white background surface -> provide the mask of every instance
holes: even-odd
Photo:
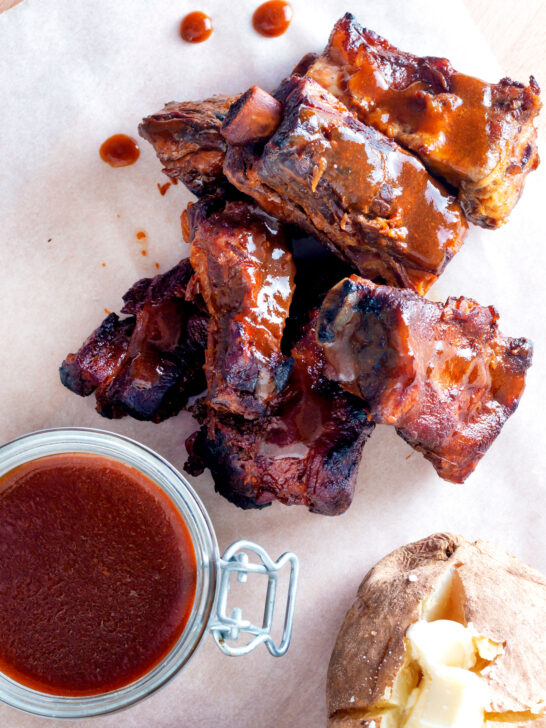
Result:
[[[136,166],[112,170],[97,154],[102,141],[118,131],[134,135],[141,116],[159,110],[164,102],[237,92],[255,83],[271,90],[305,52],[322,49],[335,20],[346,10],[402,48],[421,54],[446,55],[458,69],[494,81],[511,70],[494,59],[458,0],[369,1],[294,2],[294,20],[286,35],[267,40],[253,32],[249,20],[259,0],[208,0],[202,4],[167,0],[81,0],[27,0],[0,17],[0,260],[2,303],[0,322],[0,441],[43,427],[74,425],[101,427],[137,438],[181,467],[185,459],[184,439],[195,427],[186,413],[160,425],[101,419],[94,411],[94,398],[80,399],[61,387],[56,369],[68,351],[75,351],[108,310],[119,310],[122,295],[137,278],[155,274],[156,260],[164,271],[186,254],[179,230],[179,214],[191,196],[178,185],[161,198],[155,184],[165,181],[152,149],[143,142]],[[159,693],[126,712],[77,724],[97,728],[191,728],[260,726],[264,728],[315,728],[325,723],[324,688],[328,658],[339,626],[363,575],[375,561],[396,546],[442,529],[459,532],[470,538],[488,538],[546,572],[546,514],[544,413],[546,371],[543,206],[544,170],[532,174],[509,224],[498,232],[472,228],[465,245],[430,294],[436,300],[463,294],[499,308],[503,333],[535,340],[535,358],[522,403],[474,474],[463,487],[439,481],[431,465],[413,451],[387,427],[378,427],[365,449],[354,503],[346,514],[332,520],[278,504],[259,512],[238,510],[213,492],[208,474],[192,480],[215,524],[221,549],[242,536],[258,541],[275,557],[290,548],[301,558],[301,577],[293,643],[287,656],[276,661],[263,650],[237,660],[222,656],[209,638],[187,668]],[[197,8],[213,16],[215,34],[202,45],[183,44],[176,33],[181,16]],[[1,728],[46,726],[45,721],[0,705]],[[149,237],[147,258],[135,236],[142,229]]]

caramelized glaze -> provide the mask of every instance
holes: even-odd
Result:
[[[213,320],[209,332],[206,367],[209,396],[212,405],[249,416],[259,413],[276,392],[275,370],[281,363],[280,344],[294,289],[294,265],[280,224],[248,202],[226,202],[222,209],[215,210],[216,202],[203,200],[189,209],[191,241],[190,259],[200,285],[200,290]]]
[[[490,148],[489,125],[489,110],[491,106],[491,86],[477,79],[457,72],[451,76],[452,87],[450,92],[434,95],[424,82],[415,82],[405,88],[399,89],[390,87],[378,68],[364,66],[346,79],[347,89],[355,105],[361,110],[362,118],[388,136],[396,137],[401,127],[406,135],[418,135],[420,140],[420,153],[432,157],[439,162],[445,158],[453,169],[449,174],[472,175],[472,170],[489,165],[488,154]]]
[[[365,123],[371,125],[416,154],[433,173],[442,177],[459,190],[460,203],[468,219],[484,227],[494,228],[504,223],[520,196],[526,175],[538,165],[535,119],[541,107],[539,87],[534,78],[530,78],[528,86],[505,78],[494,84],[457,72],[445,58],[416,56],[400,50],[372,31],[360,26],[352,15],[348,13],[335,24],[325,52],[315,59],[304,60],[300,65],[303,72],[334,94]]]

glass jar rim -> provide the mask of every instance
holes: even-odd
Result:
[[[50,455],[68,453],[89,453],[114,459],[138,470],[149,478],[168,496],[188,527],[195,551],[197,570],[196,592],[190,617],[179,639],[166,656],[154,667],[137,680],[119,689],[90,696],[60,696],[34,690],[0,672],[0,700],[11,706],[43,717],[58,718],[79,718],[105,714],[126,708],[157,691],[186,665],[201,643],[206,633],[216,596],[219,555],[215,532],[205,507],[186,478],[158,453],[130,438],[107,431],[93,428],[73,427],[45,429],[26,434],[0,446],[0,477],[22,464]]]

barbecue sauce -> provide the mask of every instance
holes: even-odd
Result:
[[[212,20],[208,15],[200,11],[195,11],[186,15],[182,20],[180,26],[180,35],[183,40],[190,43],[200,43],[206,41],[211,35],[213,31]]]
[[[188,529],[170,499],[149,478],[131,467],[102,456],[76,453],[43,457],[20,466],[0,478],[0,671],[21,684],[47,693],[66,696],[96,695],[122,687],[145,675],[166,656],[181,635],[191,613],[196,587],[196,559]]]
[[[283,34],[288,28],[292,19],[293,14],[291,4],[282,0],[269,0],[258,7],[253,15],[252,23],[255,30],[262,35],[268,37],[277,37]]]
[[[133,165],[138,159],[140,154],[139,146],[133,138],[123,134],[116,134],[107,139],[101,146],[99,152],[103,161],[114,167],[121,167]]]

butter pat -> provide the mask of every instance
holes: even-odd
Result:
[[[421,621],[412,625],[407,633],[408,646],[412,657],[419,665],[423,673],[422,681],[411,693],[406,710],[406,719],[402,724],[403,728],[482,728],[484,724],[484,710],[487,699],[486,689],[476,674],[470,671],[477,662],[479,637],[471,628],[449,620],[439,620],[432,622]]]

